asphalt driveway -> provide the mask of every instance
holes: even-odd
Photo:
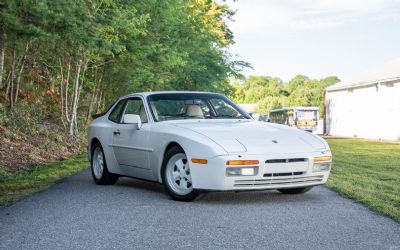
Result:
[[[91,179],[89,170],[81,173],[66,179],[45,191],[0,210],[0,249],[161,249],[184,248],[207,249],[368,249],[400,249],[400,225],[388,218],[377,215],[362,206],[342,197],[323,187],[318,187],[303,195],[291,196],[272,191],[233,193],[211,193],[192,203],[173,202],[164,193],[161,185],[125,178],[120,179],[115,186],[96,186]]]

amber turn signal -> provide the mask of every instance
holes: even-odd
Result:
[[[226,165],[232,166],[247,165],[254,165],[259,164],[259,161],[257,160],[230,160],[226,162]]]
[[[319,157],[314,157],[314,163],[324,162],[331,161],[332,159],[332,157],[330,156],[317,156]]]
[[[208,162],[208,160],[206,159],[193,158],[191,159],[192,163],[201,164],[207,164]]]

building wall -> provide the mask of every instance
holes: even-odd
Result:
[[[400,83],[398,82],[391,85],[384,85],[372,86],[361,88],[356,88],[351,91],[347,90],[334,91],[326,93],[326,133],[335,136],[354,137],[371,139],[400,141]]]

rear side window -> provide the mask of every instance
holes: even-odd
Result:
[[[118,123],[120,123],[121,119],[122,113],[123,112],[126,101],[127,100],[122,100],[117,103],[117,104],[111,112],[108,118],[111,121]]]

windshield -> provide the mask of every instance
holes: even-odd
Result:
[[[156,94],[148,96],[148,101],[155,121],[177,120],[186,119],[251,119],[251,117],[246,113],[242,111],[233,103],[229,99],[222,95],[206,93],[169,93],[167,94]]]

